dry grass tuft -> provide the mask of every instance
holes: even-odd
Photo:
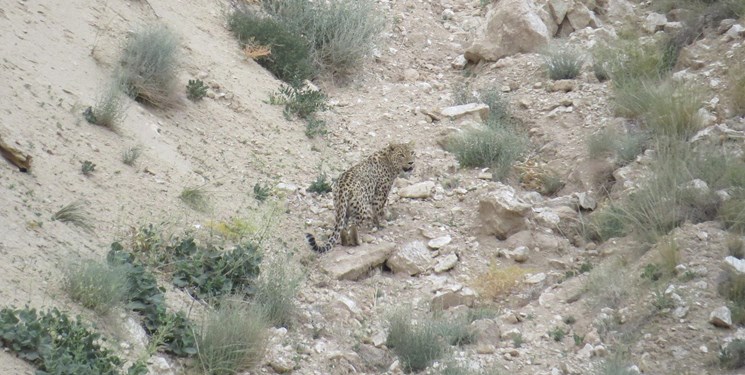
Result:
[[[496,264],[491,264],[487,272],[478,276],[473,285],[482,297],[490,300],[494,300],[508,293],[514,288],[519,285],[520,281],[530,270],[515,266],[511,266],[504,268],[499,268]]]

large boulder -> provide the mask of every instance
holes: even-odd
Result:
[[[500,239],[505,239],[509,236],[520,231],[527,229],[527,223],[526,216],[531,212],[531,206],[518,197],[515,190],[510,186],[499,183],[496,189],[488,194],[485,198],[481,199],[479,203],[479,215],[481,224],[485,234],[494,235]]]
[[[343,280],[357,280],[365,276],[369,270],[382,264],[392,254],[396,246],[392,243],[383,243],[378,245],[367,244],[352,248],[349,251],[339,250],[332,251],[321,258],[321,262],[320,267],[334,279]]]
[[[498,2],[486,13],[486,23],[479,32],[472,45],[466,50],[464,55],[469,61],[476,62],[483,60],[495,61],[501,58],[518,53],[535,52],[547,45],[551,38],[550,31],[541,17],[541,11],[532,0],[503,0]]]

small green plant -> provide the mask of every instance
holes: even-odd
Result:
[[[745,367],[745,340],[740,339],[736,339],[720,349],[719,358],[720,366],[725,369],[739,369]]]
[[[477,320],[486,319],[493,319],[497,317],[498,311],[492,308],[486,307],[478,307],[476,308],[472,308],[467,310],[466,315],[466,319],[469,323]]]
[[[198,79],[194,80],[189,80],[186,87],[187,93],[187,98],[193,101],[197,101],[202,99],[206,95],[207,91],[207,87],[202,80]]]
[[[553,171],[547,170],[540,173],[539,178],[540,186],[539,193],[546,196],[553,196],[557,193],[564,188],[565,184],[559,175]]]
[[[477,333],[470,325],[468,314],[462,314],[449,319],[441,318],[436,320],[435,323],[441,336],[449,345],[460,346],[472,343],[475,341]]]
[[[580,54],[576,51],[565,46],[555,46],[546,51],[545,61],[545,65],[549,78],[553,80],[572,79],[577,77],[583,64],[583,60]]]
[[[198,353],[196,359],[204,374],[219,375],[235,374],[241,371],[249,370],[261,362],[267,343],[267,325],[261,312],[242,303],[227,301],[220,304],[218,308],[208,314],[197,336]]]
[[[454,154],[458,160],[461,167],[468,168],[476,167],[481,168],[486,167],[490,168],[495,179],[500,180],[508,175],[514,163],[526,150],[527,142],[524,137],[512,131],[506,129],[498,131],[487,129],[469,130],[460,135],[456,136],[448,141],[446,149]]]
[[[84,175],[89,176],[93,171],[94,173],[95,169],[96,165],[92,162],[88,160],[86,160],[82,162],[81,167],[81,171]]]
[[[127,165],[129,166],[133,166],[138,158],[140,157],[141,153],[142,152],[140,148],[135,146],[136,147],[130,147],[123,152],[122,157],[122,162]]]
[[[59,221],[67,223],[70,223],[83,229],[89,231],[93,230],[93,227],[90,223],[88,215],[85,212],[85,206],[87,206],[87,202],[83,200],[77,200],[66,205],[52,215],[51,220],[54,221]]]
[[[657,311],[665,311],[674,308],[675,304],[673,298],[668,294],[661,290],[655,290],[653,293],[652,304]]]
[[[729,255],[739,259],[745,259],[745,242],[740,235],[731,234],[727,236],[726,244],[728,251]]]
[[[569,316],[564,317],[563,322],[568,325],[571,325],[575,323],[576,322],[576,318],[573,316],[569,315]]]
[[[512,339],[513,347],[516,348],[521,348],[524,343],[525,342],[523,337],[522,334],[515,334]]]
[[[575,333],[574,335],[573,333],[573,339],[575,346],[579,347],[583,345],[584,344],[585,336],[585,335],[580,336]]]
[[[93,310],[101,314],[106,314],[113,308],[123,304],[129,294],[129,286],[127,276],[127,268],[94,261],[87,261],[79,264],[68,266],[63,279],[63,288],[73,300],[79,302],[85,307]]]
[[[127,94],[132,98],[159,108],[170,108],[180,103],[176,93],[177,77],[176,71],[178,56],[179,41],[176,35],[166,27],[157,25],[145,28],[132,34],[125,45],[120,59],[121,69],[119,73],[119,78],[126,89]]]
[[[655,263],[646,264],[641,275],[642,278],[647,279],[651,281],[656,281],[663,277],[663,273],[659,266]]]
[[[741,191],[738,191],[728,200],[722,204],[719,214],[720,219],[728,229],[734,233],[741,234],[745,234],[745,193]]]
[[[181,193],[179,197],[181,201],[191,208],[197,211],[204,212],[208,211],[211,205],[209,196],[203,188],[204,187],[193,187],[191,188],[184,188]]]
[[[549,336],[555,341],[558,342],[562,341],[564,337],[565,337],[567,332],[562,328],[560,327],[554,327],[553,329],[548,332]]]
[[[326,110],[327,107],[325,103],[327,99],[326,95],[322,92],[298,83],[289,85],[281,85],[277,94],[273,94],[270,98],[270,103],[277,104],[284,104],[285,107],[283,113],[286,119],[290,120],[294,116],[305,119],[311,118],[316,112]]]
[[[112,375],[121,374],[123,361],[103,345],[105,339],[100,335],[56,308],[43,312],[28,308],[21,309],[3,308],[0,312],[0,344],[35,366],[40,374]],[[129,374],[143,374],[130,371]]]
[[[610,156],[614,157],[616,165],[623,166],[634,160],[644,149],[648,138],[646,134],[642,132],[620,132],[607,128],[590,136],[587,141],[588,154],[592,158],[597,158]]]
[[[271,324],[278,327],[289,327],[292,323],[295,317],[297,309],[294,300],[297,294],[303,279],[303,275],[296,267],[289,265],[287,259],[283,262],[277,261],[270,262],[264,266],[254,286],[254,302],[264,311],[265,315]]]
[[[321,194],[327,193],[332,191],[332,187],[330,183],[327,179],[326,173],[321,172],[317,177],[306,190],[310,192]]]
[[[322,136],[327,134],[326,126],[326,122],[313,116],[311,116],[306,119],[306,126],[305,135],[309,138],[313,138],[317,136]]]
[[[407,372],[416,372],[424,369],[429,366],[432,362],[440,358],[446,352],[446,347],[439,334],[436,324],[430,320],[424,320],[415,325],[411,320],[411,315],[406,312],[400,311],[391,315],[388,320],[390,326],[386,344],[398,356],[403,368]]]
[[[271,192],[271,187],[268,185],[264,185],[258,182],[254,185],[253,190],[254,197],[257,201],[262,202],[264,202],[270,196]]]
[[[611,238],[620,237],[624,236],[628,232],[627,225],[624,221],[623,211],[616,206],[610,205],[595,211],[588,217],[587,230],[586,234],[589,239],[603,242]]]
[[[599,305],[614,308],[621,304],[628,296],[630,291],[630,279],[627,275],[626,267],[622,266],[622,259],[617,259],[596,267],[589,273],[586,281],[585,290],[593,297],[593,301]]]
[[[123,92],[121,82],[115,79],[98,97],[94,106],[87,108],[83,113],[84,118],[90,123],[112,129],[125,118],[126,114],[127,104],[126,97]]]

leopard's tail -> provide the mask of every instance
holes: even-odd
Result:
[[[325,245],[319,246],[314,236],[310,233],[306,233],[305,236],[312,250],[318,253],[324,253],[330,250],[335,244],[339,242],[342,227],[346,224],[346,217],[341,217],[336,220],[336,223],[332,234]]]

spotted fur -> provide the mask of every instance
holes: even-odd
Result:
[[[385,204],[395,178],[403,171],[407,172],[413,170],[415,157],[411,143],[400,144],[392,143],[385,148],[376,152],[340,175],[334,189],[335,224],[332,235],[324,246],[319,246],[312,234],[306,233],[307,240],[313,251],[323,253],[329,251],[342,237],[342,244],[356,246],[359,242],[357,231],[357,226],[362,223],[371,221],[376,227],[380,227],[380,220],[383,216]]]

